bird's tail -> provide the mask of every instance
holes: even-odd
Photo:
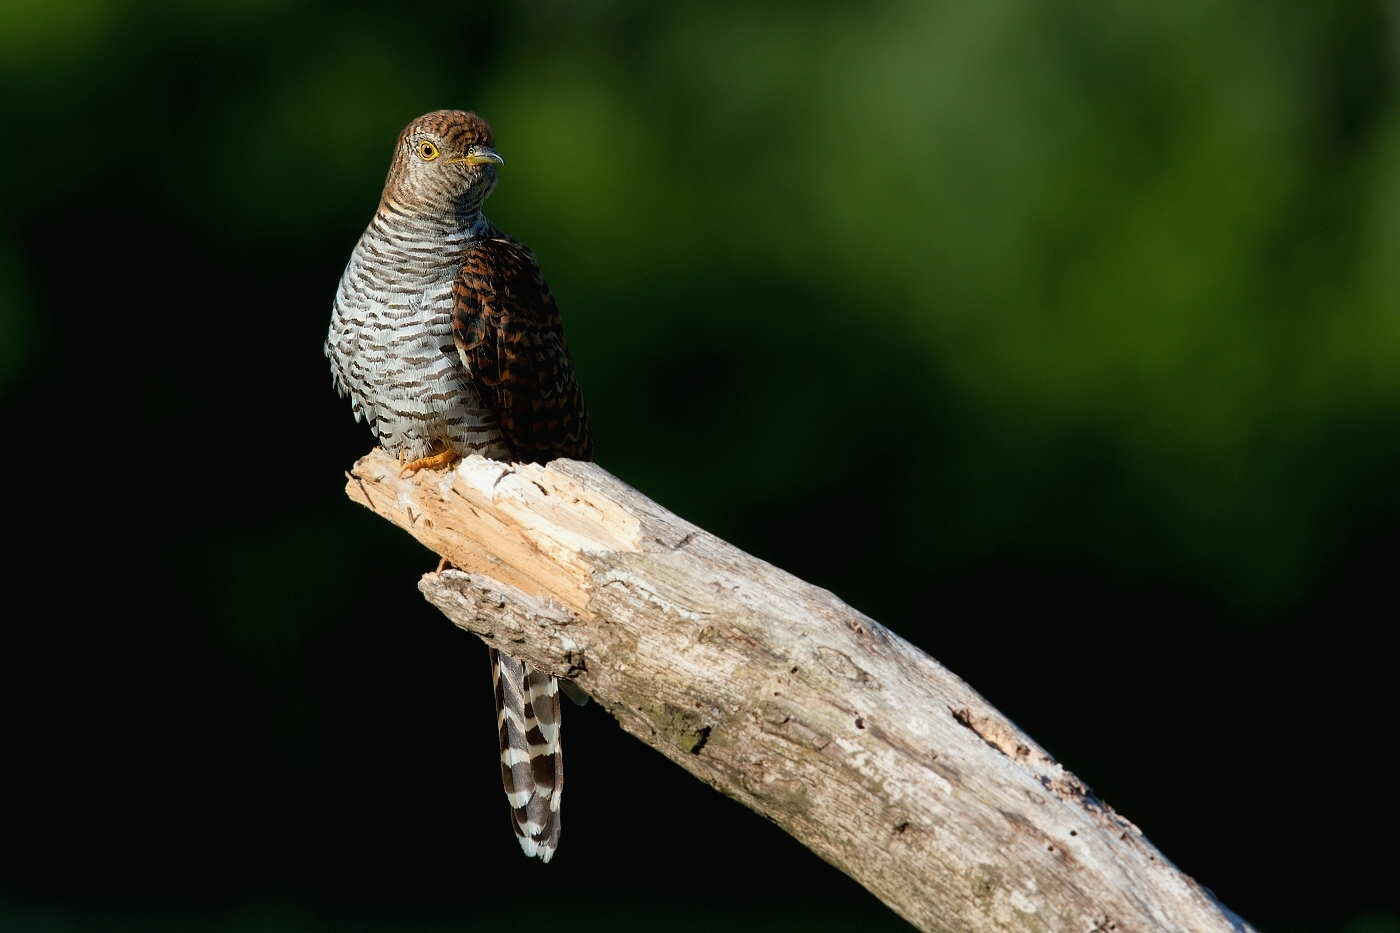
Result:
[[[512,811],[515,832],[526,855],[539,857],[547,863],[556,851],[560,832],[559,812],[563,781],[562,754],[560,743],[560,704],[557,679],[493,648],[490,652],[494,680],[503,783]]]

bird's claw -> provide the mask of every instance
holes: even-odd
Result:
[[[459,457],[454,449],[448,448],[442,452],[407,462],[403,452],[400,453],[400,478],[413,474],[422,469],[436,467],[450,463]]]

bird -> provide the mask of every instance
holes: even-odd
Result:
[[[399,134],[378,209],[354,249],[336,290],[325,347],[336,391],[349,399],[356,422],[365,419],[385,450],[399,457],[403,474],[440,467],[472,454],[505,461],[541,463],[560,457],[592,461],[593,441],[587,412],[564,336],[559,310],[531,251],[486,220],[481,207],[496,185],[501,158],[489,123],[471,111],[439,110],[415,119]],[[563,774],[560,734],[560,682],[552,675],[491,647],[502,778],[516,836],[525,854],[549,862],[558,847]],[[585,698],[566,681],[568,696]]]

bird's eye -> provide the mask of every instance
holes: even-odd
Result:
[[[439,155],[439,149],[431,142],[425,140],[418,145],[417,150],[420,157],[425,162],[435,160]]]

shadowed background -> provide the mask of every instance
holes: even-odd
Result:
[[[1384,633],[1394,626],[1400,459],[1400,9],[1378,3],[1125,0],[803,4],[403,4],[293,0],[0,0],[0,408],[9,441],[0,683],[6,792],[0,818],[0,931],[520,930],[522,919],[577,930],[907,930],[860,888],[769,825],[625,737],[597,707],[566,711],[570,794],[559,858],[543,867],[519,855],[498,781],[487,650],[424,604],[413,586],[435,558],[342,496],[343,472],[373,441],[333,392],[321,346],[338,275],[376,203],[396,133],[416,114],[442,107],[475,109],[493,123],[506,166],[486,214],[535,250],[561,307],[605,467],[688,519],[836,593],[937,656],[1019,723],[1222,900],[1265,931],[1400,931],[1391,741],[1395,676]]]

